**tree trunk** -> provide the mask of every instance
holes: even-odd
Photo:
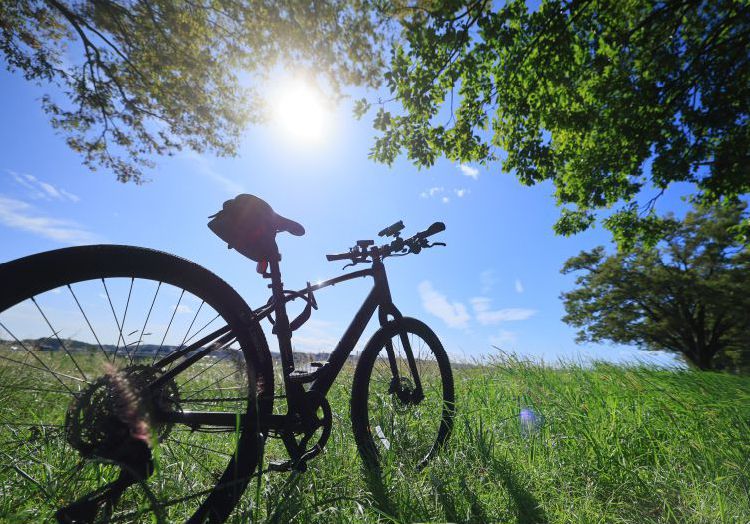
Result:
[[[717,350],[710,346],[701,345],[697,349],[697,357],[695,363],[700,370],[704,371],[713,369],[713,358],[717,351]]]

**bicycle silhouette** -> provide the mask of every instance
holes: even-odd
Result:
[[[218,276],[191,262],[159,251],[129,246],[98,245],[68,248],[33,255],[0,265],[0,329],[9,337],[0,343],[0,451],[3,457],[8,518],[65,522],[140,521],[223,522],[228,518],[255,472],[264,471],[264,447],[270,439],[281,439],[289,459],[267,464],[267,471],[305,471],[307,462],[322,451],[331,432],[332,414],[326,396],[376,311],[380,326],[357,359],[351,395],[351,419],[355,440],[365,465],[376,470],[384,461],[421,469],[445,443],[451,432],[454,410],[453,378],[448,358],[437,336],[423,322],[403,316],[392,302],[384,259],[416,253],[435,245],[427,239],[446,228],[440,221],[407,239],[401,239],[402,221],[378,233],[392,240],[382,245],[363,239],[345,253],[328,255],[326,259],[370,266],[296,291],[284,290],[275,235],[281,231],[304,235],[302,226],[275,213],[265,202],[249,194],[227,202],[209,224],[212,230],[258,264],[257,271],[270,280],[271,298],[254,310]],[[316,307],[315,291],[361,277],[372,277],[374,285],[326,362],[315,362],[307,369],[295,369],[292,333],[306,322]],[[285,413],[274,413],[275,383],[273,360],[259,322],[269,319],[279,345]],[[303,300],[303,312],[291,321],[287,314],[287,302]]]

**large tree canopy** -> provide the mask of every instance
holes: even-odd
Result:
[[[562,212],[555,231],[566,235],[586,229],[596,220],[596,211],[617,207],[602,220],[625,248],[640,239],[656,241],[665,224],[654,211],[658,196],[679,183],[690,183],[696,201],[733,200],[750,192],[750,4],[741,0],[622,0],[605,2],[588,0],[510,0],[500,6],[489,0],[333,0],[329,1],[233,0],[5,0],[0,3],[0,44],[7,66],[33,81],[58,83],[67,95],[60,100],[45,96],[44,105],[55,125],[92,168],[100,164],[114,171],[120,180],[141,180],[141,166],[155,154],[169,154],[184,146],[233,155],[241,128],[264,117],[257,78],[283,62],[302,64],[327,81],[335,94],[344,85],[382,86],[391,94],[379,100],[373,123],[378,134],[370,156],[388,164],[403,152],[418,166],[431,166],[439,155],[458,162],[498,163],[526,185],[552,180]],[[364,98],[354,108],[363,116],[371,105]],[[390,49],[390,61],[383,62],[383,49]]]
[[[580,329],[578,341],[595,341],[610,340],[618,343],[639,345],[645,349],[664,350],[680,353],[691,363],[701,369],[711,369],[719,361],[725,367],[750,368],[750,253],[740,245],[729,231],[741,219],[745,204],[729,207],[721,207],[689,213],[683,222],[670,221],[670,231],[656,249],[647,249],[639,245],[629,252],[606,256],[602,247],[583,253],[566,261],[562,273],[583,272],[576,279],[577,289],[561,294],[567,313],[563,320]]]
[[[603,221],[621,245],[630,246],[638,237],[655,241],[664,224],[653,211],[656,197],[678,182],[692,183],[695,199],[709,202],[750,193],[750,3],[737,0],[622,0],[605,2],[586,0],[544,0],[534,9],[527,0],[511,0],[498,9],[488,0],[468,2],[421,2],[403,19],[403,40],[394,47],[386,80],[393,98],[379,106],[374,126],[381,132],[371,154],[375,159],[390,163],[403,151],[416,165],[430,166],[440,154],[454,161],[488,163],[497,159],[525,185],[552,180],[562,213],[554,229],[565,235],[585,230],[594,222],[596,210],[618,206]]]
[[[343,0],[302,2],[223,0],[1,0],[0,5],[0,46],[8,69],[21,71],[29,81],[58,84],[66,97],[44,97],[43,104],[54,126],[62,132],[71,148],[83,154],[86,165],[111,169],[121,181],[141,181],[142,169],[154,154],[171,154],[184,147],[226,155],[235,153],[238,137],[245,124],[264,119],[258,79],[279,64],[304,66],[325,80],[334,93],[344,84],[379,85],[383,34],[377,18],[371,16],[367,0]]]

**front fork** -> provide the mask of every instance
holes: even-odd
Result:
[[[407,333],[404,331],[399,331],[399,335],[414,385],[414,390],[410,393],[403,390],[403,383],[400,376],[396,354],[391,337],[386,341],[386,350],[392,375],[391,383],[389,389],[389,393],[397,395],[402,402],[407,403],[419,403],[424,397],[422,386],[415,359]],[[402,315],[392,302],[386,280],[386,295],[378,310],[378,317],[382,330],[390,319],[397,324],[402,319]]]

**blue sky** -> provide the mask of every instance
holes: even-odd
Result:
[[[558,295],[573,286],[573,277],[558,273],[566,258],[601,244],[610,245],[609,234],[599,228],[571,238],[556,237],[551,229],[558,213],[549,183],[525,188],[497,165],[485,168],[440,161],[431,169],[419,171],[403,159],[390,168],[366,159],[373,135],[368,120],[355,121],[346,103],[333,114],[323,140],[314,145],[302,145],[273,126],[249,128],[245,134],[238,158],[223,159],[186,152],[171,158],[158,159],[149,183],[140,186],[117,183],[109,171],[90,172],[51,127],[38,102],[43,90],[4,70],[0,74],[0,217],[1,261],[69,245],[95,243],[129,244],[157,248],[195,261],[220,275],[243,295],[252,307],[266,302],[268,291],[254,270],[254,264],[231,250],[208,230],[205,218],[219,209],[223,201],[241,192],[254,193],[269,202],[279,213],[301,222],[308,230],[304,238],[279,235],[284,281],[290,289],[340,274],[342,264],[326,262],[324,254],[343,251],[359,239],[373,239],[379,229],[403,219],[406,235],[425,228],[435,220],[445,221],[447,229],[439,238],[449,245],[388,262],[388,272],[395,301],[402,313],[422,319],[434,328],[451,354],[461,358],[477,358],[498,353],[493,345],[526,358],[549,361],[596,358],[618,362],[646,359],[664,363],[675,362],[671,356],[611,345],[576,345],[574,330],[560,321],[565,312]],[[295,347],[300,350],[325,351],[332,348],[371,285],[363,280],[321,292],[317,297],[322,309],[295,336]],[[684,204],[670,196],[660,202],[660,210],[684,211]]]

